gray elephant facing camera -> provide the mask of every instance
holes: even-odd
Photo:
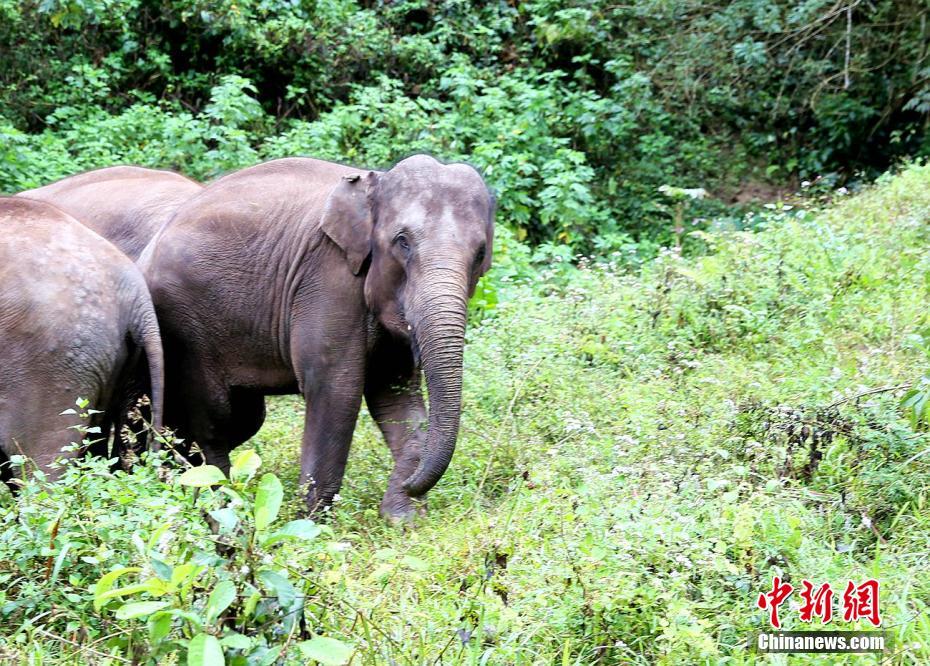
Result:
[[[490,265],[495,201],[477,171],[465,164],[444,164],[422,154],[405,159],[386,172],[368,171],[308,158],[289,158],[261,164],[223,177],[185,203],[151,243],[139,261],[148,282],[162,328],[166,359],[166,423],[186,438],[198,442],[211,463],[228,467],[228,453],[259,430],[264,418],[264,395],[300,392],[307,402],[301,459],[301,481],[310,483],[307,501],[312,511],[327,506],[340,488],[362,395],[389,444],[395,463],[381,507],[386,518],[407,519],[415,513],[412,498],[424,495],[440,478],[451,460],[459,427],[467,300]],[[428,415],[421,392],[421,367],[430,393]]]

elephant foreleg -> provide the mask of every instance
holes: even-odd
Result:
[[[381,515],[391,521],[409,521],[415,515],[418,502],[414,500],[404,491],[402,484],[415,470],[419,462],[420,453],[426,437],[427,412],[420,388],[421,374],[414,366],[409,350],[394,348],[389,359],[384,353],[381,358],[375,357],[370,364],[366,380],[365,396],[369,411],[379,427],[392,453],[394,465],[381,506]]]
[[[361,380],[357,381],[358,386],[353,390],[354,381],[345,382],[335,379],[324,386],[319,386],[305,394],[307,402],[302,446],[300,483],[308,486],[306,501],[311,513],[318,514],[330,506],[342,483],[351,442],[361,402]]]

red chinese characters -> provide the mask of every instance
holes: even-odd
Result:
[[[881,625],[881,619],[879,611],[879,582],[871,578],[859,585],[849,581],[841,598],[844,622],[867,620],[877,627]],[[834,593],[829,583],[823,583],[818,586],[805,579],[799,592],[802,602],[798,610],[800,620],[809,623],[816,617],[820,618],[822,624],[830,623],[833,616],[833,601]],[[777,629],[781,627],[779,608],[796,588],[774,575],[771,590],[760,594],[757,601],[758,608],[769,611],[771,625]]]
[[[870,579],[857,586],[850,580],[842,596],[844,621],[851,622],[864,618],[877,627],[882,623],[879,613],[879,582],[874,579]]]
[[[760,594],[756,603],[760,609],[768,609],[770,612],[770,622],[774,628],[780,628],[780,621],[778,615],[778,608],[784,602],[794,589],[790,584],[782,582],[778,576],[773,576],[772,591]]]
[[[828,624],[832,618],[832,606],[833,592],[829,583],[823,583],[815,592],[814,585],[805,579],[802,583],[801,597],[804,602],[799,610],[800,621],[811,622],[814,616],[821,617],[821,624]]]

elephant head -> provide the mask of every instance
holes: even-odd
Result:
[[[476,169],[464,164],[443,164],[428,156],[419,155],[405,159],[386,172],[368,172],[344,177],[332,192],[324,209],[322,229],[343,250],[352,272],[359,276],[368,262],[364,290],[367,306],[391,334],[408,341],[425,375],[429,397],[429,428],[418,468],[403,484],[410,496],[423,495],[443,476],[454,451],[460,421],[464,338],[468,300],[473,293],[478,279],[490,268],[495,200]]]

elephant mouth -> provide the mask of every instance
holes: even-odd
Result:
[[[414,366],[417,370],[421,368],[421,352],[415,329],[408,319],[405,309],[402,304],[398,307],[397,316],[400,324],[398,327],[399,337],[404,340],[405,337],[410,346],[413,358]]]
[[[408,332],[410,345],[412,353],[415,368],[419,369],[421,366],[421,350],[414,330],[411,328]]]

